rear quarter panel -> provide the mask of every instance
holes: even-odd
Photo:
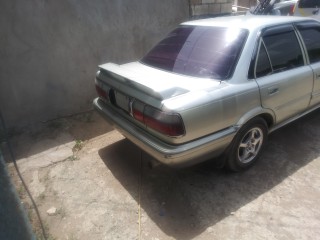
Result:
[[[186,131],[186,135],[181,138],[173,139],[174,143],[178,143],[187,142],[222,130],[232,126],[237,125],[241,118],[253,109],[260,108],[260,97],[258,88],[255,81],[247,81],[246,83],[234,84],[222,83],[223,87],[211,91],[195,93],[164,101],[164,108],[179,112],[183,119]]]

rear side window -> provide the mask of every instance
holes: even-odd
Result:
[[[215,27],[197,26],[181,26],[172,32],[163,40],[154,47],[141,61],[144,64],[167,71],[190,76],[220,79],[227,79],[231,77],[246,40],[248,34],[248,30],[236,28]]]
[[[309,57],[310,63],[314,63],[320,61],[320,26],[309,26],[303,27],[305,26],[297,26],[299,30],[307,49]]]
[[[265,76],[273,72],[272,71],[272,70],[267,52],[263,43],[261,43],[260,50],[258,56],[256,68],[256,75],[257,79],[259,77]]]
[[[320,7],[320,0],[300,0],[298,4],[298,7],[301,8],[315,8]]]
[[[292,31],[279,32],[279,31],[269,35],[263,36],[263,40],[265,44],[267,52],[268,52],[272,66],[273,72],[279,72],[288,70],[297,67],[304,65],[301,49],[295,33]]]

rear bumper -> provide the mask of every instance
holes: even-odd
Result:
[[[168,144],[156,138],[144,130],[136,126],[126,119],[124,118],[111,108],[109,108],[97,97],[93,102],[94,107],[106,120],[110,124],[127,138],[140,148],[162,163],[167,165],[181,167],[197,164],[198,163],[209,159],[221,155],[223,152],[231,142],[237,131],[237,127],[231,127],[221,131],[187,143],[176,145]]]

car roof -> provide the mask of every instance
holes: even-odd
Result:
[[[196,20],[185,22],[180,25],[208,26],[231,27],[242,28],[252,30],[274,25],[278,25],[288,23],[304,21],[317,21],[311,18],[302,17],[282,16],[265,16],[247,15],[242,16],[231,16],[212,18]]]

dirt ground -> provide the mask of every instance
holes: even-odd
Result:
[[[14,134],[12,141],[20,169],[36,201],[50,239],[149,239],[153,240],[168,239],[286,239],[320,239],[320,111],[317,111],[277,131],[270,135],[268,144],[259,162],[254,167],[243,173],[231,173],[215,168],[213,162],[209,162],[185,169],[172,169],[162,165],[150,167],[151,158],[109,126],[96,113],[88,113],[44,123]],[[33,208],[16,176],[12,162],[8,164],[19,194],[40,240],[41,236]],[[46,212],[54,206],[51,213]]]

